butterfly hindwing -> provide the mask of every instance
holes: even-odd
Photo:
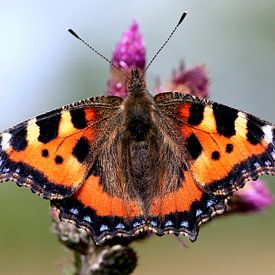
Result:
[[[183,168],[181,184],[177,188],[177,190],[165,194],[159,195],[153,199],[149,212],[150,218],[149,225],[150,229],[161,235],[169,233],[177,235],[182,234],[186,235],[191,241],[195,241],[199,231],[200,224],[206,222],[214,215],[223,213],[226,209],[225,202],[225,198],[222,196],[217,196],[211,195],[203,191],[196,183],[192,177],[191,172]]]
[[[275,154],[274,135],[274,126],[251,115],[223,105],[189,95],[178,93],[164,93],[156,96],[155,99],[157,105],[165,116],[174,123],[174,129],[183,137],[181,146],[185,156],[185,160],[190,171],[194,179],[202,189],[213,194],[227,195],[243,186],[245,182],[256,179],[260,175],[264,173],[269,174],[274,174],[275,170],[274,165]]]
[[[104,122],[110,118],[116,113],[121,100],[116,97],[106,97],[102,96],[84,100],[47,113],[22,123],[1,133],[0,138],[0,181],[12,180],[16,181],[19,186],[28,186],[34,192],[48,199],[59,198],[70,196],[77,190],[84,180],[88,173],[88,170],[96,153],[100,139],[104,137],[104,133],[108,132],[104,126]]]
[[[91,233],[92,237],[96,244],[100,244],[107,239],[115,237],[132,237],[137,235],[141,232],[147,230],[153,231],[159,235],[168,234],[184,234],[192,241],[196,240],[198,233],[200,223],[208,221],[213,215],[223,213],[225,209],[224,197],[210,195],[204,192],[197,186],[189,172],[186,169],[183,173],[184,177],[179,187],[175,192],[171,192],[162,196],[160,195],[154,198],[150,208],[146,217],[138,199],[130,199],[127,195],[118,197],[110,195],[104,189],[104,185],[101,181],[101,177],[93,175],[89,176],[77,192],[71,197],[58,200],[52,200],[52,205],[59,209],[60,218],[64,221],[74,222],[73,223]]]
[[[99,244],[110,238],[118,236],[129,237],[133,236],[144,230],[145,221],[143,215],[141,207],[138,200],[129,198],[126,194],[118,196],[114,196],[110,195],[110,192],[106,191],[102,182],[102,177],[97,176],[92,173],[85,181],[78,191],[71,197],[60,200],[53,200],[51,204],[59,209],[60,217],[63,221],[67,221],[75,223],[79,227],[83,228],[89,232],[90,232],[96,244]]]

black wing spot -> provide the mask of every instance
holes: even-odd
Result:
[[[64,160],[60,155],[57,155],[55,158],[55,163],[58,164],[62,164]]]
[[[20,129],[21,130],[15,129],[17,130],[11,130],[10,133],[12,135],[11,140],[11,145],[15,151],[24,151],[28,144],[27,139],[27,130],[26,126],[28,125],[24,125],[24,128]]]
[[[47,149],[43,149],[41,153],[42,156],[44,157],[48,157],[49,155],[49,153]]]
[[[37,121],[36,123],[39,127],[39,131],[40,131],[38,139],[41,142],[45,144],[56,138],[58,135],[59,124],[61,119],[61,113],[56,111],[55,111],[51,117],[50,114],[50,113],[42,115],[37,117]]]
[[[213,151],[211,157],[213,160],[219,160],[220,158],[220,153],[217,151]]]
[[[197,159],[201,153],[202,151],[202,147],[198,139],[195,134],[192,134],[188,137],[186,145],[188,151],[193,159]]]
[[[261,127],[265,125],[265,123],[255,117],[251,115],[247,115],[247,139],[252,145],[256,145],[260,143],[264,136],[264,132],[262,131]]]
[[[83,137],[81,137],[78,141],[74,148],[72,153],[77,159],[81,164],[84,160],[85,160],[89,153],[89,149],[90,149],[89,143],[87,139]]]
[[[203,119],[204,109],[205,107],[201,104],[192,104],[190,107],[189,111],[188,124],[195,126],[199,125],[202,121]]]
[[[227,144],[226,147],[226,153],[231,153],[233,150],[233,144]]]
[[[236,134],[235,127],[235,121],[238,116],[238,111],[234,109],[221,104],[213,103],[213,112],[215,117],[217,130],[219,134],[229,138],[234,135]]]
[[[76,129],[83,129],[87,127],[87,123],[85,115],[85,113],[84,109],[75,109],[70,111],[71,116],[71,120],[73,124]]]

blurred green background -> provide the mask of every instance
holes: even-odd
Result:
[[[143,32],[147,50],[147,59],[153,55],[177,22],[182,12],[187,9],[188,15],[185,22],[148,71],[147,78],[150,88],[156,76],[164,80],[169,79],[172,69],[184,58],[188,67],[202,63],[206,65],[211,79],[211,99],[250,112],[275,123],[274,99],[275,71],[275,1],[238,0],[147,1],[143,0],[137,1],[52,1],[17,0],[9,1],[0,0],[0,131],[27,118],[80,99],[104,93],[109,71],[109,66],[67,33],[66,28],[71,27],[108,57],[122,33],[135,18],[138,22]],[[134,274],[275,274],[275,207],[260,215],[236,216],[216,219],[202,228],[197,242],[189,245],[188,249],[182,248],[173,236],[159,238],[155,237],[147,241],[133,244],[139,254],[139,265]],[[48,202],[38,198],[25,189],[21,189],[10,183],[0,185],[0,274],[60,274],[65,266],[72,263],[70,253],[60,246],[51,231]],[[275,181],[271,176],[266,178],[275,193]]]

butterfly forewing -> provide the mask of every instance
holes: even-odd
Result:
[[[182,135],[182,144],[179,145],[184,152],[186,162],[195,180],[203,190],[214,194],[227,195],[243,186],[245,182],[256,179],[261,174],[265,173],[270,174],[274,174],[275,170],[274,165],[275,154],[274,135],[274,126],[253,116],[235,109],[203,99],[180,93],[164,93],[156,96],[155,98],[158,107],[168,120],[174,122],[174,129]]]
[[[0,181],[15,180],[19,186],[29,186],[31,190],[48,199],[65,197],[70,196],[76,191],[83,182],[88,173],[89,168],[92,164],[98,149],[101,140],[112,128],[112,124],[106,129],[105,122],[114,117],[118,110],[121,99],[116,97],[96,97],[81,101],[47,113],[22,123],[1,133],[0,138]]]

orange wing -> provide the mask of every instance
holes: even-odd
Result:
[[[185,161],[192,174],[197,184],[204,190],[214,194],[227,195],[241,187],[248,181],[254,180],[260,175],[264,173],[269,174],[274,174],[275,170],[274,166],[275,152],[274,126],[271,124],[253,116],[229,107],[189,95],[178,93],[164,93],[156,96],[155,101],[163,113],[173,121],[174,129],[184,138],[178,143],[185,156]]]
[[[108,194],[104,189],[104,183],[101,182],[101,177],[94,174],[94,170],[90,170],[91,173],[77,192],[71,197],[60,200],[53,200],[52,205],[60,209],[60,218],[65,221],[73,222],[78,226],[90,232],[96,244],[99,244],[110,238],[117,236],[131,237],[144,230],[145,222],[142,209],[138,200],[130,199],[125,193],[123,197],[118,197]]]
[[[195,182],[190,172],[186,168],[183,172],[181,185],[177,189],[176,191],[156,197],[152,202],[149,213],[150,217],[148,223],[149,229],[155,232],[159,235],[168,234],[176,234],[174,235],[182,234],[188,237],[192,241],[196,240],[199,230],[200,224],[206,222],[214,215],[223,213],[225,210],[225,202],[223,196],[219,196],[211,195],[203,191]]]
[[[90,232],[96,244],[100,244],[109,239],[115,237],[133,237],[146,230],[153,231],[159,235],[168,234],[185,234],[190,240],[194,241],[198,234],[198,228],[201,223],[208,220],[217,213],[222,213],[225,209],[224,198],[219,196],[212,196],[205,193],[196,185],[189,171],[186,170],[182,173],[184,178],[180,187],[174,192],[154,198],[148,213],[145,217],[140,200],[128,198],[126,193],[124,197],[112,196],[105,192],[100,177],[92,174],[87,179],[77,192],[71,197],[60,200],[53,200],[51,204],[59,209],[60,217],[63,221],[73,222],[78,226]]]
[[[83,182],[94,159],[98,149],[97,141],[109,133],[105,126],[106,121],[113,118],[121,102],[121,98],[104,96],[84,100],[74,104],[68,105],[35,118],[22,123],[1,133],[0,138],[0,181],[12,180],[17,182],[18,186],[27,186],[34,192],[48,199],[67,197],[73,194]]]

